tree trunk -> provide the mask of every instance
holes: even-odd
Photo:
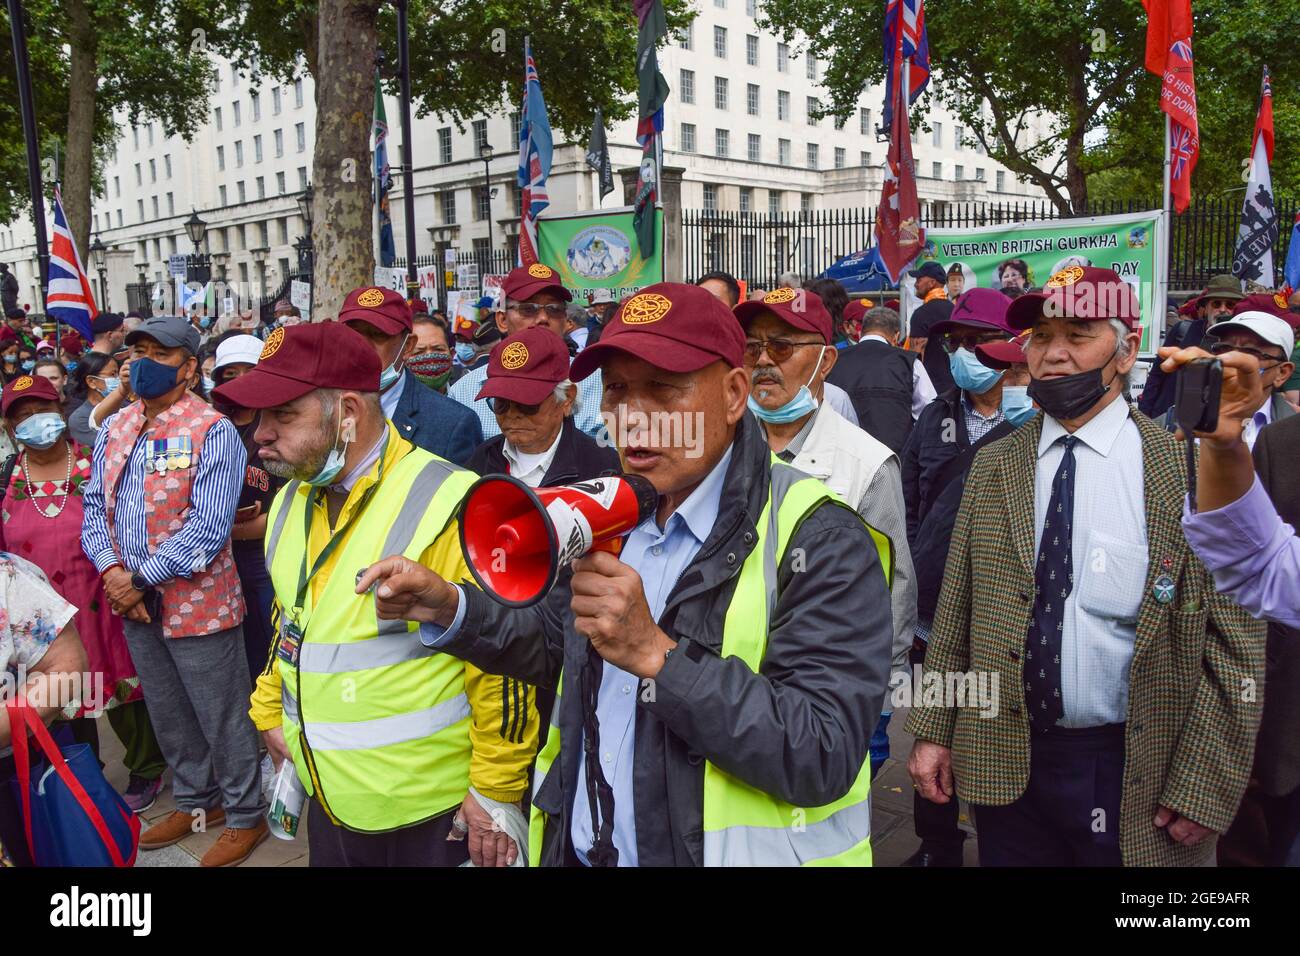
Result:
[[[85,266],[87,260],[91,219],[91,196],[97,81],[98,38],[84,0],[65,0],[69,25],[70,65],[66,153],[61,174],[63,203],[70,231]]]
[[[372,228],[373,214],[369,150],[374,98],[373,75],[377,41],[376,26],[379,0],[319,0],[317,64],[314,73],[317,109],[313,180],[313,241],[315,246],[313,319],[335,317],[348,291],[373,281],[374,266]]]

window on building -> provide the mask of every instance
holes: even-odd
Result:
[[[263,159],[262,146],[262,138],[260,134],[254,136],[253,140],[254,148],[254,163],[261,163]]]
[[[487,124],[486,119],[479,119],[472,122],[472,129],[475,155],[481,156],[484,147],[488,144],[487,135]]]
[[[133,138],[133,148],[138,151],[140,147],[139,132],[139,128],[134,126],[132,130]]]
[[[233,121],[233,125],[238,128],[241,124],[241,105],[238,101],[231,103],[231,108]]]
[[[151,183],[156,183],[157,179],[157,174],[156,159],[149,159],[149,166]]]
[[[932,128],[932,145],[936,147],[942,147],[943,143],[942,135],[943,129],[942,123],[934,122]]]
[[[720,128],[715,130],[715,155],[724,158],[729,156],[729,130]]]
[[[238,203],[243,203],[247,201],[245,181],[241,180],[236,183],[237,190]]]
[[[137,201],[138,218],[140,222],[144,222],[145,216],[144,202],[143,198],[139,198]]]
[[[753,196],[753,187],[741,187],[739,191],[739,211],[743,214],[748,214],[752,212]]]
[[[260,121],[260,94],[256,91],[250,92],[250,101],[252,121],[256,122]]]
[[[242,140],[235,141],[235,152],[236,168],[242,168],[243,164],[243,149]]]
[[[239,84],[239,76],[235,64],[230,64],[230,78],[232,87],[237,87]]]
[[[932,178],[937,180],[942,179],[942,162],[932,162]]]
[[[954,149],[960,150],[964,149],[964,137],[965,135],[963,126],[954,126],[954,138],[953,145]]]
[[[257,197],[259,200],[265,198],[265,176],[258,176],[256,179],[256,187]]]
[[[800,211],[804,213],[810,212],[813,207],[813,196],[809,193],[800,193]]]
[[[306,165],[298,167],[299,190],[305,190],[309,183],[307,169]]]
[[[807,167],[814,170],[819,168],[819,145],[811,143],[807,145]]]
[[[746,97],[746,102],[747,114],[751,116],[759,116],[759,110],[760,92],[758,84],[747,84]]]
[[[693,20],[679,32],[678,36],[679,44],[682,49],[689,50],[693,49]]]
[[[788,167],[791,163],[791,140],[782,138],[778,140],[778,164]]]
[[[757,14],[757,0],[746,0],[746,15],[750,17],[755,17]]]
[[[752,35],[746,35],[746,61],[748,66],[758,66],[759,62],[759,40],[758,36]]]
[[[719,26],[714,26],[714,52],[716,57],[725,59],[727,55],[727,32],[726,28]]]
[[[452,132],[450,127],[443,127],[438,130],[439,160],[441,164],[448,164],[452,162]]]
[[[859,108],[859,120],[860,134],[865,136],[873,134],[871,116],[871,110],[866,108]]]
[[[295,108],[302,108],[303,104],[303,80],[299,78],[294,81],[295,101]]]
[[[446,190],[439,194],[443,223],[449,225],[456,224],[457,219],[456,208],[456,194],[454,190]]]
[[[227,187],[223,184],[218,186],[219,203],[224,207],[227,203]]]
[[[981,167],[975,169],[975,180],[981,182],[985,181],[986,177],[986,170]]]
[[[727,110],[729,97],[729,84],[727,79],[723,77],[715,77],[715,108],[719,110]]]
[[[771,189],[768,193],[768,215],[772,217],[778,216],[781,211],[781,193]]]
[[[283,142],[283,129],[276,129],[273,134],[275,155],[278,158],[282,157],[284,153]]]
[[[165,177],[169,180],[172,176],[172,166],[170,154],[165,154],[163,158],[164,160],[164,165]]]
[[[120,176],[114,176],[114,188],[115,194],[114,198],[120,198]]]
[[[282,217],[277,220],[278,241],[282,246],[289,243],[288,221],[288,217]]]
[[[137,186],[142,186],[143,182],[142,177],[142,164],[139,163],[134,164]]]
[[[818,78],[818,60],[811,52],[806,55],[806,73],[807,79],[816,81]]]
[[[679,96],[682,103],[691,104],[695,103],[695,75],[694,71],[685,69],[680,69]]]
[[[954,166],[954,178],[959,181],[963,179],[964,175],[964,166],[959,164]]]
[[[147,137],[147,142],[149,147],[153,147],[154,143],[154,131],[152,122],[146,127]]]
[[[747,138],[747,160],[751,162],[761,162],[761,135],[750,133]]]
[[[116,212],[116,224],[119,229],[123,226],[123,213],[121,209],[117,209]]]
[[[215,127],[218,132],[222,131],[223,126],[222,121],[222,107],[214,107],[214,115]]]
[[[841,147],[835,147],[834,152],[834,168],[839,169],[845,168],[846,164],[846,150]]]
[[[685,123],[681,123],[681,148],[683,152],[690,153],[696,152],[696,129],[695,124]]]
[[[808,125],[817,125],[820,108],[820,103],[818,97],[806,97],[806,107],[807,121]]]
[[[285,172],[281,171],[276,173],[277,187],[277,193],[283,195],[286,191],[286,177]]]
[[[1005,171],[997,171],[995,179],[996,187],[996,191],[1001,192],[1005,191]]]
[[[265,221],[261,221],[258,224],[260,247],[269,247],[269,224]]]
[[[475,188],[476,203],[475,210],[475,221],[484,221],[490,219],[491,214],[490,201],[490,192],[486,186],[479,186]]]
[[[718,201],[717,186],[712,184],[703,184],[703,207],[706,212],[716,212],[718,209]]]
[[[151,204],[153,217],[155,220],[159,218],[159,197],[155,195],[151,197]]]
[[[721,9],[726,9],[726,0],[714,0],[714,7]]]
[[[299,153],[305,152],[306,147],[305,130],[305,123],[299,123],[295,125],[296,141],[296,148]]]
[[[170,216],[175,216],[174,194],[169,191],[166,195],[167,214]]]
[[[788,72],[789,49],[787,44],[783,43],[778,43],[777,48],[777,66],[778,72],[784,73]]]
[[[790,119],[790,95],[788,91],[778,90],[778,120],[787,121]]]
[[[520,111],[513,111],[510,116],[511,124],[511,147],[517,146],[519,142],[521,134],[522,117]]]
[[[281,87],[277,85],[271,90],[272,98],[273,115],[277,115],[281,114],[282,102]]]
[[[872,164],[872,157],[870,151],[860,151],[859,158],[859,165],[863,167],[870,167]]]

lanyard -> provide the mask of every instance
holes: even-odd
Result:
[[[304,606],[304,602],[310,582],[326,563],[343,540],[353,523],[364,510],[384,476],[384,462],[388,443],[386,435],[379,459],[379,470],[374,483],[367,489],[343,526],[333,532],[329,541],[308,570],[308,550],[317,491],[314,487],[309,491],[305,510],[304,527],[303,556],[296,599],[292,610],[293,622],[298,625]]]

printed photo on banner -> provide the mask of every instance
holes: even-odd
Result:
[[[597,289],[607,289],[616,301],[636,293],[643,287],[664,280],[663,247],[663,217],[661,209],[656,211],[656,225],[660,239],[649,257],[643,256],[633,223],[634,212],[629,206],[617,209],[538,219],[538,242],[539,260],[553,267],[578,302],[585,303]]]

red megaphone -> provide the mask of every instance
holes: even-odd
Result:
[[[473,577],[485,593],[505,606],[524,607],[540,602],[554,584],[561,568],[592,550],[620,551],[622,538],[657,510],[657,492],[647,479],[637,476],[602,477],[564,486],[533,488],[508,475],[485,476],[471,486],[461,503],[458,516],[461,545]]]

